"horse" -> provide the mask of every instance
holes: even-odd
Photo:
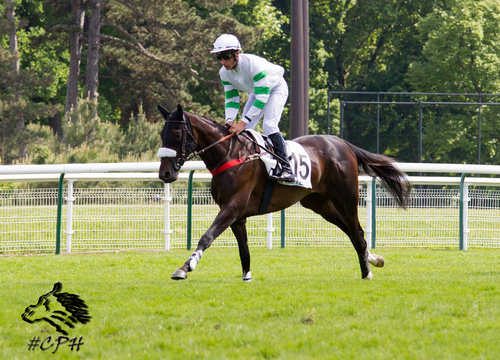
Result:
[[[160,159],[159,178],[168,184],[178,179],[179,171],[186,160],[199,156],[213,175],[211,183],[211,195],[221,209],[209,229],[202,235],[195,251],[182,266],[170,277],[175,280],[187,279],[187,273],[193,271],[199,262],[204,252],[222,232],[230,226],[237,240],[244,281],[251,281],[250,260],[245,219],[252,216],[279,211],[300,201],[301,205],[315,212],[347,234],[359,258],[362,279],[372,280],[370,264],[381,268],[384,264],[384,257],[370,253],[358,217],[358,203],[359,199],[358,178],[359,171],[378,178],[395,199],[399,207],[406,209],[411,189],[407,176],[393,165],[394,160],[384,155],[370,153],[333,135],[305,135],[292,140],[302,145],[310,158],[310,169],[300,168],[311,172],[311,188],[274,183],[272,194],[268,189],[268,171],[263,161],[256,161],[262,154],[254,141],[243,133],[233,136],[227,128],[209,119],[183,110],[181,104],[171,112],[159,105],[157,106],[166,121],[161,132],[162,147],[157,154]]]
[[[67,328],[75,329],[75,324],[80,323],[85,324],[89,322],[91,318],[89,314],[87,305],[80,299],[78,295],[67,293],[61,293],[62,288],[62,284],[59,282],[54,284],[53,290],[39,297],[37,304],[28,306],[20,317],[25,321],[29,323],[44,321],[55,327],[57,332],[68,335]]]

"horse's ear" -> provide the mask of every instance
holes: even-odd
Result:
[[[183,113],[183,109],[181,105],[179,103],[178,105],[177,112],[178,114],[182,114]]]
[[[59,293],[62,289],[62,284],[60,282],[56,282],[58,283],[55,283],[52,291],[50,292],[54,294],[55,294]]]
[[[160,105],[158,105],[158,108],[161,113],[165,119],[166,121],[169,118],[170,114],[170,112],[166,109]]]

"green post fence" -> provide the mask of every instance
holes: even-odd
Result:
[[[191,250],[192,236],[192,204],[193,182],[193,177],[195,170],[191,170],[189,174],[188,183],[188,199],[187,220],[187,250]]]
[[[61,173],[59,180],[58,187],[57,211],[56,237],[56,245],[55,254],[60,254],[61,240],[61,230],[62,208],[62,201],[63,189],[64,173]]]

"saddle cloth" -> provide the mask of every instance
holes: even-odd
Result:
[[[297,142],[286,140],[285,142],[287,155],[295,178],[295,182],[279,182],[280,184],[292,186],[297,186],[307,188],[312,188],[311,179],[311,161],[309,156],[303,147]],[[260,145],[273,152],[271,143],[267,136],[265,136],[251,129],[247,129],[245,132],[249,133],[254,140]],[[260,159],[265,163],[268,174],[269,174],[277,167],[277,160],[269,153],[262,150],[262,147]]]

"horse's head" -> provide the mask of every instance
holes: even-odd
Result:
[[[161,160],[159,172],[159,178],[167,183],[177,180],[179,170],[184,163],[188,155],[195,151],[198,145],[196,141],[190,121],[184,113],[180,104],[177,109],[170,112],[158,104],[158,107],[165,119],[165,124],[161,133],[162,145],[158,152],[158,156]]]

